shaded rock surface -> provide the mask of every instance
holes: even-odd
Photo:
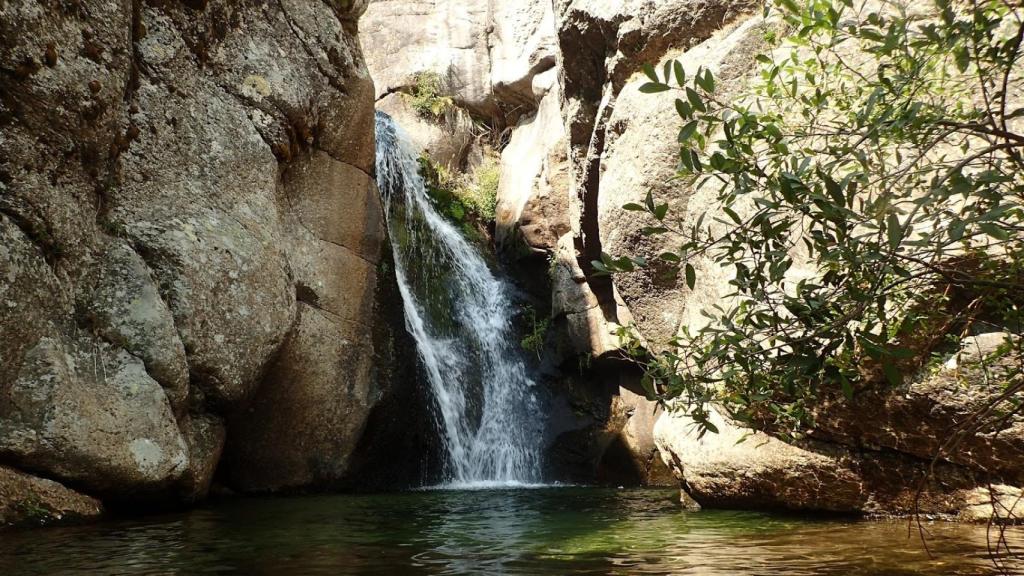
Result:
[[[375,329],[378,267],[385,241],[383,217],[373,179],[373,87],[358,43],[356,24],[367,2],[116,2],[87,0],[50,7],[19,1],[0,4],[0,337],[0,462],[111,502],[161,503],[202,499],[216,472],[233,488],[245,490],[311,489],[340,483],[369,412],[388,384],[372,368],[375,351],[392,328]],[[37,491],[43,503],[60,497],[44,479],[20,481],[19,492]],[[25,497],[3,492],[0,508]],[[82,498],[67,510],[87,515]]]
[[[736,426],[716,412],[710,419],[720,432],[700,436],[692,419],[677,413],[665,413],[655,426],[655,437],[666,463],[680,481],[685,492],[703,506],[734,508],[765,508],[883,515],[912,513],[919,509],[923,513],[971,519],[979,515],[989,486],[980,484],[970,469],[942,463],[929,471],[929,461],[908,458],[898,453],[853,449],[829,443],[811,441],[791,444],[768,435]],[[993,511],[990,505],[984,519]]]

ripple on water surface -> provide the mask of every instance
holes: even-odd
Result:
[[[563,487],[526,490],[430,490],[393,494],[231,500],[187,513],[85,526],[0,533],[0,574],[254,574],[277,575],[308,574],[638,574],[835,576],[936,574],[969,575],[999,574],[986,557],[986,527],[930,523],[932,559],[904,522],[858,522],[727,511],[683,512],[673,491]],[[1009,536],[1011,545],[1024,542],[1024,534],[1015,529]],[[1023,574],[1020,558],[1008,573]]]

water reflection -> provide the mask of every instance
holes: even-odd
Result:
[[[380,495],[235,500],[189,513],[88,526],[0,533],[0,574],[12,576],[26,574],[269,574],[691,574],[704,576],[731,575],[891,575],[930,574],[984,575],[997,573],[986,558],[985,527],[930,524],[932,559],[903,522],[864,522],[811,519],[755,513],[715,511],[687,513],[680,510],[671,491],[561,488],[529,490],[452,492],[438,491]],[[1015,529],[1009,536],[1011,545],[1024,542],[1024,533]],[[1010,573],[1024,573],[1024,562],[1018,557]]]

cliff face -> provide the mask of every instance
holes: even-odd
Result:
[[[85,0],[71,3],[6,2],[0,5],[0,462],[29,479],[0,485],[29,487],[52,481],[106,502],[189,500],[205,496],[215,470],[232,489],[259,490],[323,486],[338,482],[383,384],[374,358],[387,352],[388,334],[372,331],[378,306],[378,267],[385,241],[382,213],[373,179],[373,88],[357,40],[356,24],[366,2],[274,2]]]
[[[662,477],[650,456],[667,464],[679,485],[701,504],[895,514],[913,510],[920,482],[947,430],[990,397],[990,391],[955,393],[955,381],[981,380],[975,351],[1002,340],[998,333],[969,340],[955,367],[909,378],[906,387],[819,406],[820,428],[798,446],[763,434],[738,444],[747,431],[716,415],[720,433],[698,437],[692,422],[680,413],[662,411],[638,395],[637,377],[619,362],[617,328],[634,324],[651,347],[668,340],[682,328],[701,323],[700,309],[716,303],[729,291],[727,275],[713,261],[693,260],[702,281],[690,291],[677,271],[656,267],[611,279],[593,274],[589,264],[603,252],[644,256],[652,261],[667,248],[666,239],[641,234],[648,223],[620,206],[641,201],[649,190],[672,204],[673,214],[695,217],[712,205],[713,193],[685,188],[672,180],[677,165],[679,120],[671,98],[640,94],[641,65],[679,58],[691,73],[702,65],[715,71],[720,96],[740,94],[753,74],[753,55],[762,48],[764,32],[773,25],[755,17],[752,2],[721,0],[628,1],[572,0],[523,2],[511,11],[498,1],[418,3],[382,0],[371,4],[365,19],[375,22],[363,44],[387,46],[408,38],[409,21],[441,21],[448,25],[414,33],[405,57],[371,56],[370,70],[385,81],[377,88],[378,105],[411,126],[429,154],[448,149],[445,122],[415,113],[398,92],[414,89],[411,79],[424,70],[447,75],[450,98],[470,115],[505,130],[495,232],[498,249],[510,271],[550,312],[552,325],[545,362],[561,367],[550,380],[566,383],[575,413],[590,412],[591,424],[567,423],[550,450],[554,460],[580,458],[595,466],[590,472],[618,482],[626,468],[632,481],[653,482]],[[966,438],[962,453],[940,458],[918,502],[922,510],[967,518],[988,515],[993,499],[1011,503],[1022,480],[1019,453],[1024,447],[1021,425],[1014,419],[996,433]],[[568,377],[577,361],[592,367]]]

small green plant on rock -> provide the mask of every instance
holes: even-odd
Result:
[[[500,166],[496,158],[488,157],[474,170],[468,174],[458,175],[446,167],[435,163],[425,156],[419,158],[421,174],[424,178],[428,194],[442,213],[452,221],[461,224],[468,220],[488,222],[494,219],[495,215],[498,184],[500,179]]]
[[[536,311],[533,307],[528,307],[527,312],[529,323],[530,331],[521,341],[521,347],[527,351],[536,354],[538,359],[540,359],[550,324],[550,318],[546,317],[542,318],[538,318]]]
[[[461,184],[457,190],[457,194],[470,210],[486,221],[494,220],[496,215],[497,195],[500,178],[500,164],[494,156],[488,156]]]
[[[16,511],[23,517],[25,522],[42,525],[51,520],[54,516],[53,512],[48,508],[37,498],[28,498],[15,504]]]
[[[408,98],[410,106],[417,111],[420,116],[431,119],[435,119],[441,117],[453,107],[454,103],[451,97],[445,94],[443,78],[438,73],[430,71],[416,73],[412,78],[413,82]]]

